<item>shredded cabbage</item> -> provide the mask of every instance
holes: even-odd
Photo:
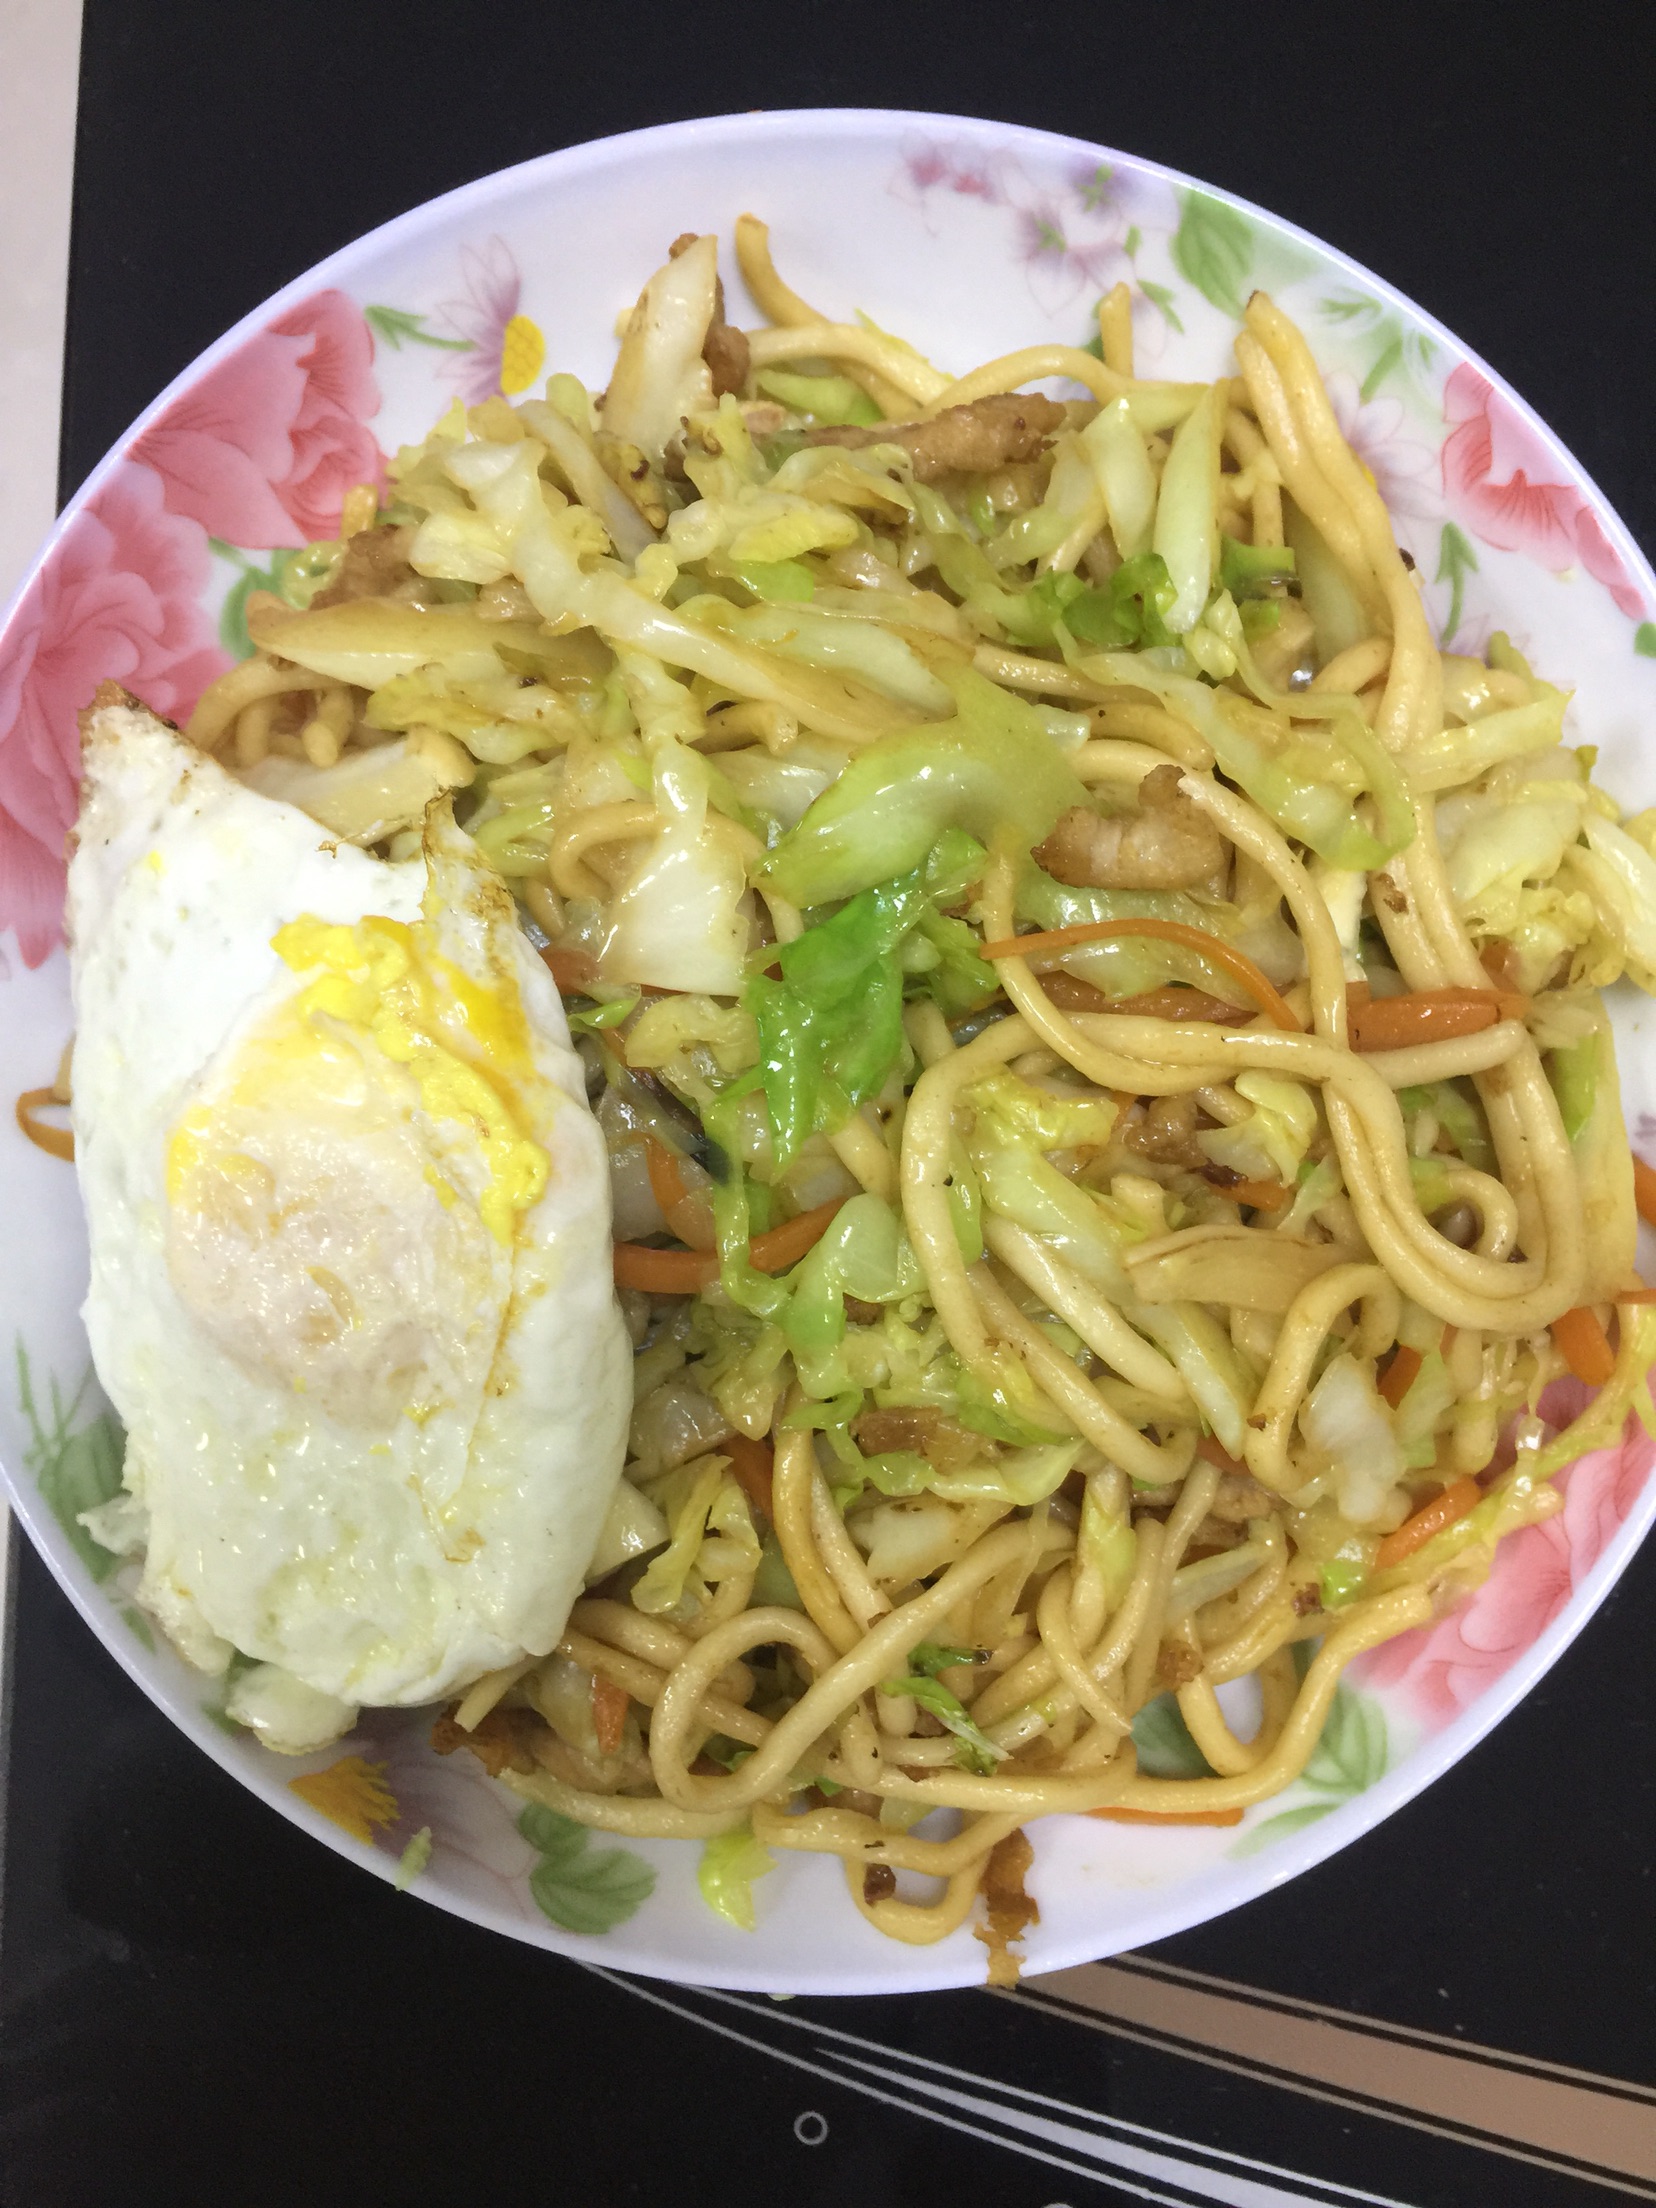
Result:
[[[956,704],[954,719],[869,746],[763,863],[761,872],[795,903],[808,908],[846,897],[917,867],[947,829],[965,830],[986,845],[998,835],[1032,845],[1042,839],[1065,808],[1085,801],[1085,791],[1061,758],[1036,711],[967,668],[941,669]]]
[[[1236,1124],[1203,1131],[1196,1138],[1208,1158],[1250,1180],[1277,1180],[1292,1187],[1320,1122],[1315,1099],[1307,1085],[1291,1078],[1250,1070],[1238,1074],[1233,1084],[1238,1094],[1254,1107],[1250,1117]]]
[[[1385,1516],[1404,1464],[1390,1413],[1377,1392],[1370,1368],[1345,1352],[1332,1359],[1301,1409],[1299,1422],[1307,1441],[1332,1467],[1342,1515],[1355,1526],[1370,1526]]]
[[[752,1888],[754,1880],[776,1869],[774,1854],[756,1841],[748,1822],[704,1841],[696,1880],[703,1900],[716,1913],[741,1930],[754,1931],[757,1920]]]

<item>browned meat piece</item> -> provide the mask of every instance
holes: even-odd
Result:
[[[1078,886],[1130,889],[1186,888],[1209,879],[1225,864],[1225,844],[1217,828],[1180,789],[1181,769],[1171,764],[1154,768],[1139,784],[1137,813],[1105,818],[1083,805],[1065,811],[1048,837],[1031,855],[1055,879]]]
[[[413,576],[407,557],[416,532],[412,525],[378,525],[355,533],[346,543],[344,558],[332,581],[311,600],[312,607],[317,609],[352,600],[386,595]]]
[[[1210,1162],[1195,1141],[1200,1107],[1193,1096],[1189,1094],[1152,1099],[1142,1120],[1129,1118],[1120,1128],[1121,1141],[1128,1149],[1157,1162],[1200,1170]]]
[[[492,1778],[498,1778],[506,1768],[524,1774],[534,1771],[536,1761],[528,1746],[529,1735],[541,1728],[541,1721],[529,1711],[496,1705],[469,1733],[461,1728],[447,1712],[434,1722],[431,1738],[433,1748],[444,1756],[464,1747],[476,1755]]]
[[[810,431],[808,442],[860,449],[875,444],[896,443],[910,453],[916,478],[926,483],[948,473],[984,474],[1036,458],[1065,420],[1064,407],[1038,394],[999,394],[946,410],[931,421],[903,424],[826,426]]]
[[[937,1470],[949,1471],[982,1461],[995,1453],[990,1443],[941,1412],[926,1406],[872,1409],[861,1414],[851,1426],[859,1448],[870,1456],[906,1450],[924,1455]]]
[[[750,364],[749,345],[745,333],[725,320],[725,296],[721,278],[716,282],[714,314],[701,353],[710,371],[715,396],[739,392],[747,381]],[[696,241],[697,233],[686,232],[677,237],[669,248],[669,259],[676,259]]]
[[[871,1905],[879,1901],[893,1897],[897,1891],[896,1873],[888,1866],[881,1864],[870,1864],[865,1868],[863,1880],[863,1894],[865,1902]]]
[[[1240,1525],[1257,1518],[1267,1517],[1283,1508],[1282,1498],[1248,1473],[1223,1473],[1209,1515],[1225,1524]]]
[[[1163,1642],[1159,1648],[1156,1665],[1156,1678],[1160,1684],[1174,1690],[1194,1680],[1202,1671],[1204,1659],[1200,1651],[1181,1640]]]
[[[747,380],[750,366],[749,344],[744,331],[716,318],[709,328],[702,352],[709,369],[715,395],[740,392]]]

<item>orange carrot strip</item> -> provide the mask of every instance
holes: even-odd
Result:
[[[1642,1305],[1656,1303],[1656,1288],[1640,1285],[1633,1288],[1617,1292],[1613,1300],[1617,1304]]]
[[[1446,1324],[1440,1338],[1439,1355],[1447,1361],[1458,1335],[1458,1328],[1451,1324]]]
[[[631,1698],[625,1689],[601,1673],[594,1673],[591,1697],[594,1730],[600,1752],[606,1755],[614,1755],[621,1747],[625,1722]]]
[[[658,1295],[689,1295],[715,1281],[719,1273],[718,1253],[683,1249],[657,1249],[644,1244],[616,1243],[612,1257],[616,1285]]]
[[[1513,992],[1452,988],[1418,991],[1395,997],[1373,998],[1362,983],[1348,989],[1348,1020],[1353,1049],[1364,1052],[1410,1047],[1426,1041],[1452,1039],[1478,1032],[1504,1019],[1526,1017],[1530,1000]]]
[[[1609,1383],[1615,1371],[1615,1358],[1604,1330],[1591,1307],[1582,1306],[1568,1311],[1552,1323],[1551,1331],[1573,1374],[1587,1384],[1600,1387]]]
[[[1067,1011],[1102,1012],[1189,1022],[1204,1022],[1240,1025],[1252,1018],[1251,1012],[1194,988],[1169,985],[1122,998],[1112,998],[1089,981],[1059,969],[1043,976],[1043,983],[1052,1002]]]
[[[685,1201],[688,1195],[676,1155],[654,1135],[645,1135],[646,1164],[650,1185],[658,1205],[664,1214]]]
[[[1125,937],[1147,937],[1169,942],[1197,953],[1224,969],[1277,1026],[1289,1032],[1302,1032],[1300,1022],[1262,970],[1240,950],[1203,930],[1180,923],[1144,918],[1077,924],[982,945],[981,955],[987,960],[1036,956],[1057,952],[1085,943]]]
[[[1394,1410],[1399,1407],[1421,1368],[1422,1358],[1418,1351],[1406,1345],[1398,1345],[1378,1385],[1378,1392],[1384,1401]]]
[[[592,953],[578,948],[562,949],[548,945],[541,948],[540,954],[562,994],[582,993],[597,976],[597,963]]]
[[[689,1294],[717,1279],[719,1268],[718,1254],[687,1249],[663,1250],[635,1243],[617,1243],[614,1249],[614,1276],[618,1285],[657,1294]],[[836,1198],[750,1240],[750,1260],[757,1270],[769,1273],[784,1271],[797,1262],[819,1240],[845,1199]]]
[[[1632,1159],[1636,1207],[1641,1217],[1649,1224],[1656,1226],[1656,1171],[1635,1155]]]
[[[25,1092],[18,1097],[15,1107],[16,1122],[24,1136],[39,1149],[65,1162],[73,1162],[75,1155],[74,1138],[71,1131],[37,1116],[43,1107],[59,1102],[50,1086]]]
[[[1099,1808],[1085,1814],[1099,1820],[1132,1824],[1230,1827],[1240,1823],[1244,1814],[1241,1808],[1217,1810],[1178,1812],[1155,1811],[1122,1806]]]
[[[1228,1200],[1254,1208],[1274,1211],[1288,1204],[1292,1199],[1292,1191],[1281,1183],[1244,1179],[1217,1189],[1219,1193]]]
[[[782,1272],[795,1264],[822,1236],[846,1198],[835,1198],[750,1240],[750,1259],[757,1270],[768,1273]]]
[[[1481,1501],[1482,1491],[1474,1478],[1465,1474],[1453,1482],[1382,1541],[1376,1553],[1375,1569],[1384,1571],[1403,1561],[1439,1532],[1467,1515]]]
[[[652,1191],[671,1232],[696,1251],[706,1252],[715,1249],[716,1238],[708,1202],[690,1189],[684,1180],[679,1155],[653,1135],[647,1133],[644,1138],[647,1171]]]
[[[772,1497],[773,1453],[769,1444],[738,1433],[730,1436],[718,1445],[719,1451],[730,1459],[732,1474],[751,1505],[768,1519],[773,1516]]]

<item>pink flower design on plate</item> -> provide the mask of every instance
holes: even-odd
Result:
[[[1579,564],[1610,591],[1619,609],[1631,619],[1644,613],[1643,597],[1583,495],[1573,487],[1546,479],[1554,463],[1536,432],[1476,368],[1464,362],[1449,376],[1444,395],[1445,416],[1454,425],[1441,450],[1444,491],[1481,540],[1499,549],[1521,552],[1557,572]]]
[[[372,372],[374,340],[358,305],[342,291],[329,288],[289,309],[184,392],[135,442],[131,456],[152,466],[164,481],[168,510],[197,522],[207,533],[246,549],[294,548],[334,533],[345,493],[356,483],[383,481],[384,458],[366,424],[379,410],[380,394]]]
[[[78,714],[104,679],[120,681],[164,717],[184,718],[202,689],[230,664],[200,603],[211,564],[203,527],[168,510],[161,478],[151,467],[124,461],[73,522],[18,606],[0,657],[0,929],[15,927],[25,963],[38,966],[59,938],[64,892],[64,838],[75,817],[79,768]]]
[[[992,206],[1002,204],[1006,196],[1002,180],[1004,156],[964,141],[938,141],[912,134],[903,140],[899,167],[891,188],[895,196],[923,207],[932,191],[942,189]]]
[[[1465,1710],[1534,1643],[1560,1613],[1632,1509],[1656,1458],[1656,1446],[1636,1425],[1617,1447],[1587,1454],[1558,1479],[1565,1506],[1553,1517],[1512,1534],[1498,1549],[1488,1580],[1447,1616],[1385,1644],[1352,1668],[1368,1687],[1397,1687],[1431,1728],[1442,1726]],[[1550,1391],[1545,1410],[1555,1415],[1556,1395]]]
[[[462,245],[460,257],[465,289],[463,297],[440,304],[433,318],[472,348],[445,361],[437,373],[458,386],[459,395],[468,406],[478,404],[501,390],[507,329],[520,312],[521,278],[514,256],[502,238],[494,234],[481,249]]]

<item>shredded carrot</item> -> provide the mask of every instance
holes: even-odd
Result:
[[[1592,1386],[1601,1387],[1609,1383],[1615,1372],[1615,1358],[1604,1329],[1592,1307],[1582,1306],[1568,1311],[1552,1323],[1551,1333],[1575,1377]]]
[[[1378,1392],[1384,1401],[1394,1410],[1399,1407],[1420,1370],[1423,1361],[1419,1351],[1399,1343],[1378,1385]]]
[[[690,1295],[718,1278],[719,1262],[717,1253],[682,1248],[660,1249],[640,1243],[616,1243],[613,1255],[614,1276],[617,1286],[659,1295]]]
[[[773,1516],[772,1497],[773,1453],[769,1444],[738,1433],[728,1437],[718,1445],[719,1451],[730,1459],[732,1475],[752,1506],[768,1520]]]
[[[656,1249],[644,1244],[618,1243],[614,1249],[614,1276],[618,1285],[664,1295],[690,1294],[719,1277],[718,1253],[684,1249]],[[775,1273],[789,1269],[819,1240],[845,1199],[839,1197],[749,1240],[750,1261],[760,1272]]]
[[[1656,1303],[1656,1288],[1640,1285],[1617,1292],[1613,1300],[1616,1304],[1641,1305]]]
[[[1293,1192],[1281,1183],[1243,1179],[1218,1188],[1218,1192],[1228,1200],[1257,1209],[1278,1210],[1291,1202]]]
[[[769,1274],[785,1271],[806,1254],[822,1236],[846,1199],[841,1197],[814,1208],[750,1240],[750,1258],[756,1269]]]
[[[1155,1811],[1122,1806],[1098,1808],[1086,1814],[1096,1819],[1130,1824],[1229,1827],[1240,1823],[1244,1814],[1241,1808],[1202,1811],[1174,1812]]]
[[[1384,998],[1372,998],[1366,984],[1352,984],[1347,993],[1348,1021],[1352,1045],[1359,1053],[1404,1048],[1430,1041],[1453,1039],[1478,1032],[1506,1019],[1524,1019],[1529,1011],[1529,999],[1514,992],[1460,988],[1433,989]]]
[[[716,1237],[710,1209],[705,1197],[687,1187],[678,1154],[652,1134],[644,1135],[647,1172],[651,1189],[671,1231],[699,1253],[715,1249]]]
[[[591,1697],[593,1723],[598,1747],[604,1755],[614,1755],[621,1748],[625,1722],[631,1698],[625,1689],[601,1673],[594,1673]]]
[[[1060,969],[1043,976],[1043,983],[1051,1000],[1062,1010],[1122,1014],[1188,1022],[1201,1022],[1244,1025],[1254,1014],[1197,989],[1170,985],[1122,998],[1112,998],[1087,980]]]
[[[1384,1571],[1403,1561],[1439,1532],[1469,1514],[1481,1499],[1482,1493],[1477,1481],[1469,1475],[1463,1475],[1452,1483],[1381,1542],[1376,1553],[1375,1569]]]
[[[1656,1171],[1635,1155],[1632,1160],[1636,1208],[1646,1223],[1656,1226]]]
[[[597,965],[594,955],[582,948],[541,947],[540,955],[550,971],[561,993],[566,994],[583,993],[597,976]]]
[[[1262,970],[1242,952],[1205,931],[1182,923],[1144,918],[1078,924],[984,944],[980,955],[990,961],[1010,957],[1032,957],[1065,950],[1080,944],[1116,938],[1147,937],[1168,942],[1197,953],[1224,969],[1275,1025],[1291,1032],[1301,1032],[1301,1023]]]
[[[1458,1328],[1451,1324],[1446,1324],[1440,1338],[1439,1355],[1447,1361],[1458,1335]]]
[[[651,1189],[664,1215],[686,1200],[688,1194],[676,1154],[653,1135],[646,1135],[645,1142],[647,1171]]]
[[[44,1152],[66,1162],[73,1162],[75,1155],[73,1132],[37,1116],[44,1107],[62,1102],[50,1086],[25,1092],[16,1100],[15,1113],[18,1126],[27,1139]]]

